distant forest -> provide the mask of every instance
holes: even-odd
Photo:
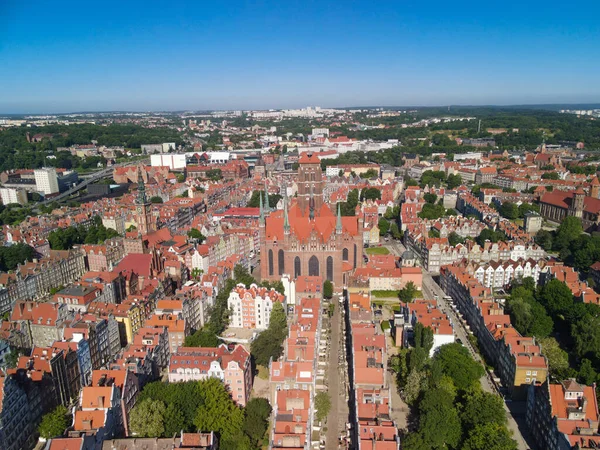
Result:
[[[0,170],[6,170],[22,168],[37,168],[47,165],[52,165],[52,159],[46,160],[47,155],[55,155],[57,147],[67,147],[77,144],[90,144],[92,140],[98,141],[98,145],[115,146],[122,146],[126,148],[140,148],[142,144],[154,144],[166,142],[174,142],[179,145],[184,143],[180,135],[176,130],[162,127],[148,128],[137,125],[123,125],[117,124],[104,126],[89,124],[79,125],[52,125],[40,127],[18,127],[5,129],[0,131]],[[38,134],[51,134],[53,138],[45,138],[40,142],[27,142],[27,132],[31,136]],[[71,167],[83,166],[78,158],[67,155],[60,155],[63,161],[71,160]]]

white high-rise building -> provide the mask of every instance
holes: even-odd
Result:
[[[43,193],[45,195],[53,194],[59,192],[58,179],[57,174],[55,168],[44,168],[40,169],[35,169],[34,173],[36,184],[36,190]]]
[[[313,128],[312,131],[312,135],[315,136],[321,135],[324,136],[328,137],[329,135],[329,129],[327,128]]]
[[[24,205],[28,203],[26,191],[22,188],[0,188],[0,194],[1,198],[4,205],[13,204],[17,204]]]

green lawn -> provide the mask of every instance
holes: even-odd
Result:
[[[365,249],[365,253],[369,254],[378,255],[387,255],[391,252],[385,247],[373,247]]]
[[[371,291],[371,296],[377,298],[398,298],[398,295],[399,291],[393,290],[375,290]]]

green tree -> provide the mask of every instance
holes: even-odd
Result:
[[[184,346],[189,347],[217,347],[220,343],[219,339],[215,333],[208,329],[201,329],[190,335],[185,337]]]
[[[427,384],[427,380],[426,373],[423,371],[414,369],[416,370],[409,371],[403,391],[403,397],[407,404],[412,405],[416,402],[420,394],[425,388]]]
[[[198,240],[201,243],[206,240],[206,237],[197,229],[193,228],[189,230],[187,234],[189,238]]]
[[[315,407],[317,410],[316,419],[320,422],[324,421],[327,417],[330,411],[331,407],[331,401],[330,397],[328,393],[324,391],[321,391],[316,394],[315,399]]]
[[[159,204],[163,203],[163,201],[162,197],[158,196],[154,196],[150,198],[150,202],[154,204]]]
[[[462,185],[462,178],[460,175],[456,174],[452,174],[448,176],[447,181],[447,185],[448,189],[454,189],[459,186]]]
[[[569,359],[568,354],[565,350],[561,349],[557,341],[554,337],[547,337],[539,340],[541,347],[542,354],[547,358],[550,372],[560,377],[560,375],[569,369]]]
[[[519,208],[515,203],[509,202],[504,202],[501,206],[499,211],[502,216],[507,219],[512,220],[519,218],[520,214]]]
[[[185,417],[182,411],[180,411],[176,404],[172,403],[165,409],[163,424],[164,422],[164,430],[163,437],[172,437],[180,433],[181,431],[186,429],[186,422]]]
[[[500,425],[505,425],[507,420],[502,399],[496,395],[482,391],[478,388],[467,393],[464,399],[460,417],[465,429],[472,429],[481,424],[492,423]]]
[[[329,299],[332,298],[333,294],[333,285],[330,280],[326,280],[324,283],[323,290],[323,295],[324,297]]]
[[[236,435],[242,429],[244,417],[244,412],[232,400],[228,391],[221,381],[215,378],[210,378],[201,382],[202,386],[201,395],[201,403],[197,410],[194,423],[199,431],[217,431],[224,440]]]
[[[554,249],[560,251],[569,247],[572,241],[574,241],[583,231],[581,219],[573,216],[567,216],[561,223],[561,224],[557,230],[554,240]]]
[[[38,428],[41,437],[48,439],[59,437],[63,435],[71,422],[69,413],[66,407],[60,405],[53,410],[43,415],[42,420]]]
[[[559,180],[560,178],[558,173],[556,172],[547,172],[542,175],[542,179],[555,180]]]
[[[438,219],[446,215],[446,209],[441,205],[434,205],[429,203],[425,203],[422,208],[420,213],[419,211],[418,217],[433,220]]]
[[[438,198],[436,194],[432,193],[425,193],[423,197],[425,201],[429,204],[435,204]]]
[[[401,301],[407,303],[411,302],[415,299],[419,292],[415,284],[410,280],[403,288],[399,290],[398,296]]]
[[[259,334],[257,338],[251,343],[251,352],[255,360],[256,364],[267,367],[270,359],[277,360],[281,355],[283,351],[283,342],[287,334],[287,323],[286,316],[282,303],[275,302],[272,309],[268,328]]]
[[[425,327],[419,322],[417,322],[414,327],[414,335],[415,347],[419,348],[423,348],[428,355],[433,345],[433,330],[429,327]]]
[[[554,316],[566,313],[569,308],[573,305],[574,301],[572,292],[566,284],[556,279],[553,279],[544,285],[540,290],[539,295],[539,299],[542,305],[547,309],[551,316]]]
[[[551,250],[553,246],[553,235],[550,231],[544,230],[539,230],[535,237],[535,242],[547,251]]]
[[[515,450],[518,448],[516,443],[511,437],[510,433],[505,426],[498,425],[497,423],[490,423],[486,424],[480,424],[469,432],[469,434],[462,447],[465,450]]]
[[[390,232],[393,238],[396,239],[402,239],[403,235],[403,234],[399,228],[397,223],[396,222],[392,222],[390,228]]]
[[[466,240],[455,232],[453,230],[448,236],[448,241],[451,246],[455,246],[459,244],[464,244],[465,241]]]
[[[378,224],[380,237],[385,235],[389,232],[390,228],[390,224],[386,219],[382,218],[380,218]]]
[[[271,406],[267,400],[263,398],[252,398],[247,404],[245,408],[245,415],[243,425],[243,431],[249,438],[255,448],[259,448],[262,446],[268,426],[269,420],[272,410]]]
[[[399,216],[400,210],[399,206],[394,206],[393,208],[389,206],[384,214],[384,219],[388,220],[389,221],[393,221],[397,220]]]
[[[480,364],[473,360],[467,349],[458,343],[442,345],[438,350],[433,359],[433,364],[440,366],[440,372],[452,378],[457,388],[461,390],[466,390],[478,382],[485,372],[483,368]]]
[[[600,354],[600,317],[594,316],[590,314],[585,314],[584,316],[571,326],[571,334],[574,344],[575,353],[580,359],[589,355],[592,359],[597,358]]]
[[[433,449],[452,448],[458,448],[462,433],[462,428],[457,409],[454,406],[452,396],[446,390],[438,388],[428,390],[424,393],[423,398],[419,405],[420,418],[418,431],[423,439],[424,443]]]
[[[598,374],[594,369],[592,363],[588,358],[584,358],[581,363],[578,373],[577,380],[581,383],[586,385],[590,385],[596,381]]]
[[[371,188],[366,188],[361,191],[360,198],[362,200],[380,200],[381,198],[381,191],[378,189],[374,187],[369,187]]]
[[[136,404],[131,412],[130,419],[130,427],[133,435],[140,437],[162,437],[165,432],[164,420],[166,409],[165,404],[159,400],[146,399]]]
[[[476,241],[480,246],[484,245],[486,240],[489,240],[490,242],[495,243],[504,240],[506,236],[501,230],[495,231],[488,228],[485,228],[476,239]]]

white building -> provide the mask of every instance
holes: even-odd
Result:
[[[454,161],[469,160],[469,159],[476,160],[481,160],[482,156],[482,152],[471,152],[467,153],[456,153],[454,156]]]
[[[248,290],[243,284],[239,284],[231,292],[228,299],[228,307],[231,311],[230,322],[230,327],[263,330],[268,328],[270,321],[270,317],[273,307],[274,302],[284,303],[286,297],[273,289],[269,289],[252,284]]]
[[[154,167],[168,166],[172,170],[178,169],[182,169],[186,167],[186,154],[162,153],[164,154],[151,154],[151,165]]]
[[[59,192],[58,179],[57,174],[55,168],[44,168],[40,169],[35,169],[34,174],[36,185],[37,191],[41,192],[45,195],[53,194]]]
[[[315,136],[320,136],[318,135],[325,136],[329,137],[329,129],[327,128],[313,128],[312,131],[312,135]]]
[[[162,146],[162,151],[163,153],[167,153],[170,151],[175,151],[176,149],[176,144],[174,143],[163,143]]]
[[[28,203],[27,196],[27,192],[22,188],[0,188],[0,194],[1,198],[4,205],[13,204],[17,204],[24,205]]]

